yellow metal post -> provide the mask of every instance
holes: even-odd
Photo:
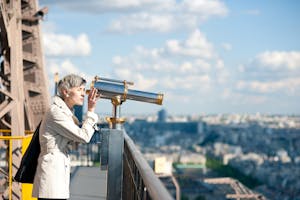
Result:
[[[9,140],[9,200],[12,200],[12,140]]]

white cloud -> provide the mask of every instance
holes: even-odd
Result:
[[[222,69],[224,68],[224,63],[222,59],[216,59],[216,68],[221,70]]]
[[[189,95],[184,95],[171,92],[168,92],[164,94],[164,102],[168,102],[163,104],[169,104],[167,103],[173,102],[177,104],[178,105],[187,104],[192,103],[194,99]]]
[[[88,36],[85,34],[81,34],[76,38],[73,37],[69,35],[62,34],[48,33],[44,33],[43,41],[44,43],[45,54],[48,56],[86,56],[90,54],[91,50],[91,45],[89,41]]]
[[[238,72],[243,73],[245,72],[245,66],[241,64],[238,66]]]
[[[176,20],[173,15],[157,14],[151,14],[147,13],[143,12],[145,13],[131,14],[133,15],[124,16],[118,20],[114,20],[107,29],[108,32],[129,33],[129,34],[137,32],[150,30],[154,30],[158,32],[168,32],[176,28]]]
[[[224,88],[224,89],[221,94],[221,97],[224,99],[228,99],[233,96],[230,95],[232,95],[231,90],[230,88]]]
[[[206,36],[197,29],[193,32],[192,32],[187,40],[183,42],[181,42],[177,40],[171,40],[167,41],[166,46],[166,51],[171,54],[178,55],[195,57],[209,59],[213,58],[215,56],[214,53],[213,45],[207,40]]]
[[[71,74],[76,74],[83,77],[83,78],[87,80],[88,84],[90,84],[93,79],[94,75],[87,74],[83,72],[83,70],[78,67],[68,59],[61,60],[59,59],[52,59],[46,58],[46,62],[48,77],[48,82],[50,94],[53,94],[54,92],[54,74],[57,73],[58,73],[60,79],[66,75]]]
[[[137,46],[131,53],[126,56],[115,56],[113,59],[114,69],[113,67],[114,75],[121,79],[124,79],[136,82],[138,87],[141,88],[155,91],[160,90],[171,92],[175,95],[179,95],[185,92],[192,92],[193,94],[206,92],[221,84],[225,83],[225,79],[229,76],[224,66],[223,60],[218,57],[216,52],[214,52],[213,46],[199,30],[196,30],[184,40],[169,40],[160,48],[148,49],[142,46]]]
[[[294,51],[285,52],[283,51],[267,51],[258,55],[256,58],[258,62],[259,63],[264,67],[266,67],[272,70],[278,70],[282,69],[287,70],[299,70],[300,68],[300,52]]]
[[[262,92],[267,90],[272,91],[276,91],[280,88],[286,87],[286,90],[289,91],[288,87],[289,85],[286,80],[299,79],[300,73],[300,52],[294,51],[267,51],[257,55],[250,63],[238,66],[239,75],[239,79],[245,79],[245,82],[252,82],[251,88],[256,88],[257,90]],[[294,82],[293,80],[291,83],[294,88]]]
[[[191,62],[184,62],[180,67],[180,69],[179,69],[181,73],[185,73],[196,72],[195,69],[195,67],[194,69]]]
[[[163,77],[160,79],[161,85],[162,86],[169,89],[181,91],[183,90],[195,93],[197,93],[205,91],[209,89],[211,85],[211,80],[209,76],[210,75],[197,75],[189,74],[191,75],[181,76],[169,76]]]
[[[232,45],[228,43],[222,43],[221,46],[224,50],[228,51],[232,50]]]
[[[163,0],[165,1],[157,0],[100,0],[102,1],[96,0],[92,0],[84,1],[80,0],[64,1],[43,0],[39,0],[44,4],[55,4],[60,6],[68,10],[73,11],[80,12],[84,12],[96,14],[100,14],[108,12],[126,12],[142,10],[165,10],[172,9],[176,4],[176,0]]]
[[[244,106],[248,107],[248,106],[252,107],[253,105],[255,106],[261,104],[263,104],[271,100],[267,97],[269,96],[258,94],[258,95],[246,93],[238,93],[231,90],[234,88],[224,88],[224,89],[221,93],[221,98],[226,101],[230,103],[228,104],[235,105]]]
[[[81,76],[87,80],[89,82],[93,80],[94,76],[83,72],[83,70],[78,67],[68,59],[61,60],[53,59],[46,59],[47,72],[49,77],[51,77],[56,73],[58,73],[60,77],[61,78],[66,75],[69,74],[76,74]],[[53,79],[51,79],[50,82],[53,82]]]
[[[215,61],[215,66],[220,69],[224,67],[224,64],[222,60],[217,58],[217,55],[214,51],[213,46],[199,30],[196,30],[190,34],[190,36],[184,41],[174,40],[170,40],[166,41],[165,45],[161,48],[148,49],[141,46],[136,47],[133,53],[126,57],[116,56],[113,58],[113,62],[116,66],[120,65],[125,66],[135,66],[134,69],[153,70],[159,68],[154,68],[155,64],[160,63],[159,71],[164,71],[177,70],[178,64],[174,64],[173,59],[183,60],[182,64],[178,63],[182,66],[186,60],[192,59],[193,68],[198,68],[202,71],[208,71],[212,68],[210,62]]]
[[[248,102],[253,104],[261,104],[269,102],[275,102],[277,97],[288,98],[295,97],[299,97],[300,91],[300,62],[299,58],[300,54],[299,52],[292,51],[288,52],[280,51],[267,51],[257,55],[250,63],[243,65],[238,66],[238,74],[240,81],[235,81],[233,89],[237,92],[232,94],[232,97],[241,99],[241,102]],[[247,101],[247,96],[249,97]]]
[[[223,69],[221,70],[217,70],[215,77],[217,83],[219,83],[221,85],[225,85],[232,81],[233,80],[229,80],[233,78],[229,72],[228,71],[228,70]]]
[[[80,73],[80,70],[74,66],[74,65],[70,60],[66,60],[64,61],[60,64],[60,66],[62,71],[64,72],[78,74]]]
[[[117,19],[113,20],[107,29],[107,31],[111,32],[124,33],[133,33],[145,31],[162,32],[178,31],[187,30],[192,30],[196,28],[203,22],[207,20],[212,17],[217,16],[223,17],[227,15],[228,11],[226,7],[223,3],[218,0],[200,0],[196,1],[192,0],[186,0],[182,2],[170,1],[166,3],[162,3],[165,1],[143,1],[142,5],[147,5],[145,4],[151,2],[152,7],[146,6],[140,6],[139,9],[126,15],[124,15]]]
[[[43,21],[43,23],[41,23],[41,28],[42,26],[43,33],[53,33],[55,32],[57,28],[55,23],[50,21]]]
[[[295,95],[297,91],[298,93],[300,90],[300,79],[298,78],[287,78],[287,79],[272,81],[267,82],[257,81],[239,81],[236,86],[238,90],[246,90],[254,92],[263,93],[265,93],[264,94],[277,92],[286,94]]]
[[[173,31],[190,30],[197,28],[198,22],[197,16],[189,14],[174,15],[173,13],[163,12],[165,13],[157,13],[142,12],[126,15],[112,21],[106,30],[107,32],[122,33],[131,34],[139,32],[148,32],[148,31],[164,33]]]
[[[48,73],[52,75],[55,73],[57,73],[61,76],[62,76],[73,73],[73,74],[77,74],[87,79],[92,80],[92,76],[87,74],[83,72],[83,70],[78,67],[68,59],[61,60],[51,59],[47,59],[46,62]]]
[[[196,0],[198,1],[192,0],[184,0],[181,4],[181,9],[185,11],[199,15],[201,19],[206,19],[211,16],[226,16],[228,13],[228,11],[226,7],[223,3],[218,0]]]
[[[148,90],[152,88],[157,84],[158,80],[154,78],[149,78],[145,77],[142,73],[133,73],[128,69],[122,68],[124,69],[118,69],[115,73],[119,78],[120,76],[122,80],[131,81],[135,82],[134,83],[134,86],[130,86],[130,88],[133,87],[131,88],[142,90]]]
[[[94,14],[115,13],[122,14],[120,18],[111,21],[111,23],[106,30],[110,32],[125,33],[134,33],[142,31],[167,32],[181,30],[192,30],[198,27],[199,24],[213,17],[225,17],[228,13],[228,9],[222,1],[218,0],[185,0],[181,1],[171,0],[103,0],[94,0],[84,1],[80,0],[64,1],[40,0],[42,4],[48,5],[51,4],[55,4],[66,10],[83,13]]]
[[[200,69],[202,72],[208,72],[210,71],[212,67],[210,63],[209,62],[204,60],[205,59],[195,59],[195,62],[193,63],[193,67],[196,68]]]

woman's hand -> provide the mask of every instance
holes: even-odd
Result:
[[[88,111],[93,112],[95,111],[95,109],[97,101],[100,97],[99,93],[98,95],[97,93],[97,89],[95,88],[91,88],[91,91],[89,92],[88,99]]]

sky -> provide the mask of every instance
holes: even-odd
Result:
[[[254,0],[250,1],[230,0],[88,0],[39,0],[40,7],[48,6],[49,12],[42,22],[43,49],[45,57],[45,64],[48,76],[50,94],[54,91],[54,73],[58,72],[60,77],[73,73],[81,75],[90,83],[96,75],[102,77],[135,82],[131,89],[164,94],[163,105],[152,104],[128,100],[121,105],[123,115],[138,114],[153,114],[162,109],[173,115],[228,114],[232,113],[243,114],[300,114],[300,11],[300,1],[294,0]],[[101,99],[97,104],[97,113],[111,113],[112,107],[110,100]]]

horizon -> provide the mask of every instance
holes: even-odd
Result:
[[[249,116],[268,117],[299,117],[300,119],[300,114],[280,114],[272,113],[274,114],[262,113],[208,113],[190,114],[169,114],[167,111],[167,117],[196,117],[215,116],[232,116],[236,115],[241,116]],[[122,117],[144,117],[157,116],[159,111],[161,110],[158,110],[158,112],[148,113],[126,113],[121,116]],[[102,112],[95,112],[102,117],[111,116],[112,113]]]

